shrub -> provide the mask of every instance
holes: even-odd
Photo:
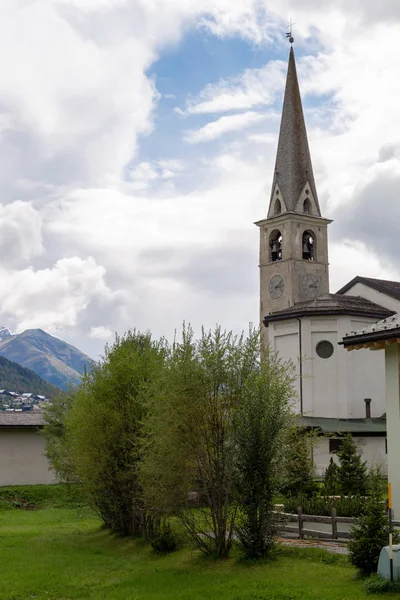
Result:
[[[349,554],[351,563],[365,575],[376,572],[381,549],[388,544],[389,536],[389,526],[384,504],[380,500],[377,496],[373,496],[367,503],[364,513],[358,520],[356,524],[351,528],[348,546]],[[400,540],[398,532],[393,532],[393,542],[396,543]]]
[[[337,495],[339,492],[339,470],[338,466],[334,461],[331,456],[330,462],[325,472],[323,487],[324,494],[329,495]]]
[[[275,540],[282,525],[281,515],[275,512],[273,499],[277,491],[277,484],[282,455],[282,447],[292,421],[291,402],[293,391],[293,366],[282,362],[271,352],[266,363],[262,365],[258,373],[252,373],[244,384],[242,396],[234,416],[234,423],[238,456],[236,474],[236,496],[238,504],[241,508],[241,520],[236,522],[236,532],[244,555],[249,559],[261,559],[266,558],[274,546]]]
[[[308,497],[299,495],[285,499],[285,512],[293,513],[297,513],[298,506],[302,506],[304,514],[326,516],[330,516],[332,508],[335,508],[338,516],[358,517],[365,511],[368,500],[366,498],[355,496],[332,498],[321,496]]]
[[[144,424],[147,416],[149,403],[164,368],[165,346],[163,341],[154,342],[149,333],[144,334],[130,330],[123,338],[117,337],[112,347],[106,347],[105,355],[101,362],[84,377],[65,418],[65,442],[71,462],[85,492],[92,502],[106,526],[116,534],[149,537],[154,533],[158,515],[144,504],[142,487],[139,481],[139,469],[144,450]]]
[[[368,471],[367,477],[368,493],[372,495],[376,495],[382,498],[386,497],[387,489],[387,475],[383,468],[380,464],[376,464],[371,467]]]
[[[375,573],[366,579],[365,584],[365,591],[369,594],[374,594],[395,593],[400,594],[400,581],[391,581],[380,576]]]
[[[345,438],[342,446],[337,453],[339,460],[338,477],[340,490],[343,495],[366,495],[367,491],[368,483],[366,463],[361,460],[361,456],[353,439],[350,433]]]
[[[159,533],[152,539],[151,544],[152,548],[159,554],[165,554],[173,552],[177,550],[180,546],[179,536],[172,530],[169,524],[164,524],[160,529]]]
[[[289,432],[286,441],[283,464],[283,479],[280,488],[281,493],[285,496],[292,496],[298,494],[306,496],[311,496],[317,492],[318,486],[314,479],[314,475],[315,467],[312,456],[312,450],[313,438],[305,430],[294,427]]]

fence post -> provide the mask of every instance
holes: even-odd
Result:
[[[298,506],[298,525],[299,535],[299,539],[303,539],[304,538],[303,529],[303,510],[301,506]]]
[[[336,513],[336,508],[332,507],[331,511],[332,527],[332,539],[338,539],[337,521],[336,518],[337,514]]]

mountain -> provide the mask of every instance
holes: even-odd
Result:
[[[8,327],[0,326],[0,341],[1,341],[10,336],[14,334],[13,333],[10,329],[6,328]]]
[[[6,389],[20,393],[26,393],[30,392],[35,394],[47,396],[47,398],[51,398],[61,391],[60,389],[45,381],[31,370],[24,367],[12,361],[8,360],[2,356],[0,356],[0,389]]]
[[[74,347],[54,337],[40,329],[31,329],[17,335],[8,336],[0,342],[0,355],[33,371],[48,382],[63,389],[67,389],[71,385],[79,384],[85,368],[89,370],[94,365],[94,361]]]

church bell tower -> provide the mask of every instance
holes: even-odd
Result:
[[[329,292],[328,251],[327,225],[332,221],[323,218],[321,214],[313,172],[297,76],[293,46],[290,52],[275,167],[269,207],[267,217],[256,223],[260,230],[260,307],[261,325],[266,315],[289,307],[296,303],[313,299],[319,295]]]

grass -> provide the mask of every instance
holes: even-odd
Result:
[[[73,485],[60,484],[56,485],[41,485],[19,486],[12,486],[0,487],[0,510],[17,509],[21,508],[29,510],[54,507],[55,508],[79,507],[85,504],[85,498],[79,486]]]
[[[366,596],[362,580],[356,579],[354,570],[343,556],[328,554],[325,550],[282,547],[273,560],[263,564],[245,564],[235,558],[218,562],[185,548],[167,556],[156,555],[148,544],[128,538],[118,538],[102,528],[96,517],[86,508],[58,508],[51,507],[38,510],[0,510],[0,600],[78,600],[82,599],[111,600],[199,600],[341,600],[379,597],[372,594]]]

